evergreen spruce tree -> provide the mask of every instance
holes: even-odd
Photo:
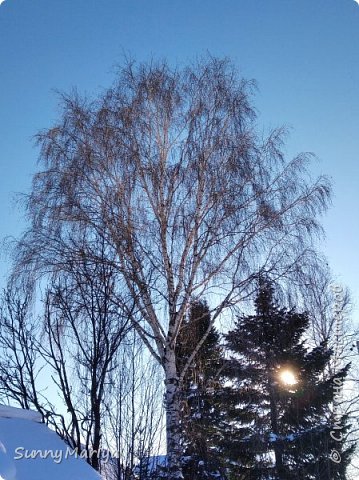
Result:
[[[219,423],[217,416],[218,409],[216,407],[217,393],[221,387],[220,373],[223,365],[222,349],[219,343],[221,337],[213,326],[200,349],[186,373],[181,386],[182,394],[182,428],[184,443],[184,460],[183,473],[186,480],[221,479],[220,466],[215,441],[215,436],[216,427]],[[209,309],[206,303],[202,301],[194,301],[191,305],[190,314],[180,330],[177,346],[178,371],[181,372],[189,357],[208,329],[211,321]]]
[[[222,397],[222,408],[227,412],[220,425],[223,433],[219,441],[222,455],[228,468],[228,478],[238,480],[292,480],[330,480],[346,478],[346,470],[354,447],[346,449],[343,444],[348,427],[346,418],[342,416],[333,417],[333,398],[348,372],[348,365],[333,376],[327,376],[327,367],[332,354],[325,343],[311,350],[307,346],[304,337],[310,321],[307,314],[280,308],[275,303],[273,289],[268,281],[261,281],[255,303],[256,315],[238,317],[234,330],[226,335],[226,342],[233,356],[228,362],[226,373],[231,384]],[[335,463],[330,457],[337,451],[341,457],[340,463]]]

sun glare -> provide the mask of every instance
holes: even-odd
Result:
[[[296,376],[295,375],[292,371],[288,370],[283,370],[280,374],[280,378],[283,384],[291,386],[296,384],[297,382]]]

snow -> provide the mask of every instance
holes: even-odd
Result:
[[[275,442],[278,440],[294,441],[295,440],[295,436],[294,434],[290,434],[285,436],[280,436],[275,434],[271,432],[269,435],[269,442]]]
[[[273,442],[277,441],[278,437],[277,435],[271,432],[269,435],[269,442]]]
[[[26,410],[19,408],[12,407],[3,405],[0,405],[0,418],[20,418],[29,420],[41,423],[42,421],[42,417],[40,413],[30,410]]]
[[[100,480],[100,476],[82,458],[76,458],[72,449],[65,444],[57,434],[40,422],[37,413],[0,406],[0,480]]]

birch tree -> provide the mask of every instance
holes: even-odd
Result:
[[[69,257],[74,263],[87,254],[87,261],[104,262],[90,246],[96,237],[105,243],[108,262],[117,269],[119,284],[114,302],[130,316],[132,324],[164,371],[168,473],[168,479],[183,479],[181,468],[181,440],[179,422],[179,384],[213,324],[253,291],[258,269],[274,278],[294,280],[300,261],[317,261],[312,242],[320,230],[318,217],[326,208],[330,194],[330,187],[326,178],[311,179],[307,169],[311,154],[301,154],[288,161],[283,154],[285,131],[279,128],[264,135],[257,125],[252,99],[254,84],[241,78],[229,61],[209,57],[187,67],[173,68],[166,62],[152,62],[145,64],[130,62],[120,69],[113,85],[94,99],[83,98],[76,92],[61,96],[62,112],[56,124],[38,135],[41,171],[34,176],[32,191],[26,201],[30,224],[16,248],[15,274],[34,281],[45,275],[59,275]],[[177,372],[175,347],[180,328],[193,298],[203,298],[209,302],[212,323],[181,370]],[[133,301],[136,309],[130,311],[129,306]]]

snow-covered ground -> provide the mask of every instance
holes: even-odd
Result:
[[[30,410],[26,410],[19,408],[12,407],[4,405],[0,405],[0,418],[20,418],[29,420],[41,423],[42,422],[42,418],[40,413]]]
[[[62,441],[58,435],[41,423],[41,417],[35,412],[18,409],[14,409],[10,407],[0,406],[0,480],[100,480],[100,476],[82,459],[74,457],[72,450]]]

